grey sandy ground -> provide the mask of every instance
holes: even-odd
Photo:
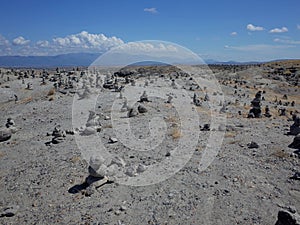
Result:
[[[287,147],[292,141],[294,137],[285,135],[291,123],[287,117],[276,116],[271,118],[247,119],[248,108],[244,108],[244,101],[248,106],[257,90],[264,89],[268,92],[275,90],[282,83],[268,80],[272,87],[260,86],[248,89],[241,87],[241,93],[247,93],[248,97],[243,98],[238,105],[229,105],[227,119],[228,130],[219,153],[208,169],[199,172],[198,167],[209,136],[209,132],[200,132],[198,144],[189,162],[176,174],[163,182],[149,186],[136,187],[121,185],[114,183],[103,185],[90,196],[85,196],[85,189],[74,194],[69,192],[70,188],[80,186],[87,176],[87,164],[84,160],[73,136],[67,135],[64,142],[46,147],[45,143],[52,139],[46,134],[52,132],[55,126],[59,124],[63,130],[72,130],[72,112],[73,94],[54,93],[54,101],[49,101],[47,95],[52,86],[50,82],[43,86],[39,86],[39,79],[32,79],[34,90],[26,90],[19,79],[9,81],[10,88],[1,88],[0,123],[4,125],[8,117],[12,117],[20,130],[8,141],[0,143],[0,207],[16,206],[17,211],[13,217],[4,216],[0,218],[0,224],[267,224],[275,224],[278,210],[284,207],[294,206],[300,212],[300,190],[299,181],[289,179],[299,168],[299,158],[290,156],[294,150]],[[161,148],[153,152],[140,153],[124,147],[121,142],[109,144],[107,138],[115,134],[110,122],[103,120],[103,129],[98,135],[109,151],[123,157],[126,162],[134,164],[143,163],[150,164],[165,158],[169,148],[175,147],[178,140],[168,133]],[[131,127],[135,133],[146,137],[148,133],[147,123],[154,115],[176,118],[176,112],[164,102],[153,99],[153,101],[145,104],[149,112],[131,119]],[[261,69],[254,69],[240,74],[247,77],[249,85],[265,81],[261,76],[254,79],[252,75],[260,74]],[[98,112],[110,116],[111,102],[102,98],[96,103],[100,105]],[[234,85],[222,86],[226,100],[234,102]],[[209,112],[198,106],[200,125],[210,122]],[[16,92],[20,102],[6,101],[10,95],[9,91]],[[248,149],[247,144],[253,140],[259,144],[258,149]],[[168,131],[172,132],[172,121],[168,120]],[[274,97],[271,93],[265,101],[271,101]],[[104,91],[103,95],[112,95],[111,91]],[[299,110],[299,98],[295,108]],[[238,110],[242,110],[242,115],[238,115]]]

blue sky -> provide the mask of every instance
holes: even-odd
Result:
[[[236,1],[232,0],[222,1],[212,0],[208,1],[192,0],[179,1],[163,0],[116,0],[104,1],[100,0],[80,1],[67,1],[3,0],[1,4],[0,23],[0,55],[52,55],[73,52],[102,52],[124,43],[145,40],[159,40],[173,42],[188,48],[205,59],[248,61],[257,60],[263,61],[284,58],[300,58],[300,0],[273,1],[267,0]]]

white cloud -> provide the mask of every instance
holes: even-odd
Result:
[[[145,12],[154,13],[152,14],[158,13],[157,9],[155,8],[145,8],[144,10]]]
[[[300,29],[300,25],[298,23],[297,28],[299,31]]]
[[[20,36],[16,38],[14,38],[12,43],[14,44],[12,45],[24,45],[29,44],[30,40],[26,40],[24,37]]]
[[[284,39],[276,38],[275,37],[274,42],[280,43],[289,44],[295,45],[300,44],[300,40],[298,41],[288,39]]]
[[[8,46],[9,45],[9,41],[4,37],[0,34],[0,46]]]
[[[157,43],[139,42],[130,42],[125,45],[121,46],[120,49],[125,50],[133,54],[137,54],[150,53],[168,53],[173,54],[179,50],[176,47],[176,46],[169,44]]]
[[[229,35],[234,36],[235,36],[239,33],[236,32],[233,32]]]
[[[264,28],[259,26],[255,26],[252,24],[248,24],[247,26],[247,30],[254,31],[260,31],[264,30]]]
[[[281,33],[288,32],[288,28],[287,27],[284,27],[280,28],[275,28],[269,31],[271,33]]]
[[[85,31],[82,31],[81,33],[69,35],[65,37],[62,37],[54,38],[53,41],[54,46],[56,46],[60,48],[70,49],[85,50],[87,49],[92,50],[105,51],[113,47],[120,45],[124,43],[121,39],[113,36],[114,37],[108,37],[103,34],[91,34]]]
[[[37,41],[36,45],[40,47],[48,47],[49,46],[49,42],[45,40],[43,41]]]

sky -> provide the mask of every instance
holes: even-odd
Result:
[[[212,59],[220,61],[266,61],[278,59],[285,59],[300,58],[300,0],[294,0],[221,0],[211,0],[207,1],[193,0],[109,0],[74,0],[70,1],[30,0],[23,1],[15,0],[2,0],[1,4],[0,23],[0,55],[53,55],[78,52],[102,53],[125,43],[147,40],[158,40],[175,43],[189,49],[204,59]]]

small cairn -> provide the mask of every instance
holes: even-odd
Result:
[[[148,98],[148,96],[146,92],[147,91],[144,91],[140,98],[140,101],[138,102],[150,102]]]
[[[197,96],[196,93],[194,93],[193,100],[194,105],[199,106],[203,105],[202,104],[200,100]]]
[[[88,171],[89,175],[86,180],[87,185],[92,185],[92,184],[97,188],[105,184],[110,182],[114,182],[116,173],[124,168],[126,164],[124,160],[120,157],[116,157],[111,160],[105,160],[102,156],[99,156],[95,157],[91,157],[89,162]]]
[[[265,112],[264,116],[269,118],[273,116],[270,114],[270,109],[268,105],[265,107]]]
[[[60,125],[59,125],[55,127],[52,133],[52,135],[53,137],[51,142],[54,144],[56,144],[60,143],[64,141],[66,136],[66,133],[60,129]]]

